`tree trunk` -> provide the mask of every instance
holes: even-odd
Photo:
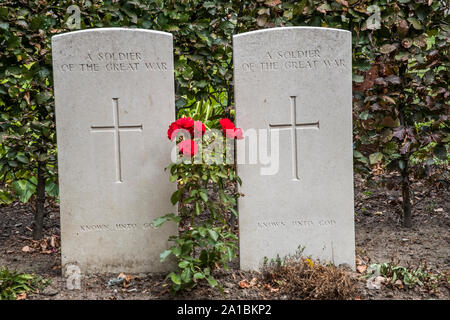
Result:
[[[43,238],[43,223],[45,212],[44,206],[45,204],[45,182],[44,171],[42,168],[43,164],[40,162],[38,162],[38,177],[36,197],[36,209],[33,226],[33,239],[38,240]]]
[[[402,196],[403,202],[402,200],[403,216],[403,223],[404,227],[408,227],[408,228],[412,227],[412,215],[411,208],[410,191],[409,170],[408,166],[408,162],[409,161],[405,160],[405,166],[403,170],[401,170],[402,178]]]
[[[400,168],[402,179],[402,195],[403,223],[404,227],[412,228],[412,220],[411,205],[410,192],[409,169],[409,151],[403,155],[402,160],[404,163],[404,167]],[[406,103],[405,101],[402,101],[399,106],[399,118],[401,126],[406,129],[407,127],[407,121],[405,113]],[[404,81],[407,69],[407,63],[405,62],[400,66],[399,71],[399,75],[402,80],[402,85],[404,86],[403,80]]]

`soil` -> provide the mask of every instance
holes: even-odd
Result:
[[[394,262],[399,265],[417,267],[426,265],[432,273],[450,275],[450,235],[449,230],[450,197],[448,185],[436,184],[432,187],[426,187],[420,182],[413,183],[413,228],[404,228],[401,224],[401,194],[397,184],[390,190],[383,187],[369,187],[359,178],[355,178],[355,211],[356,257],[359,272],[345,271],[353,281],[356,291],[353,299],[364,300],[393,299],[450,299],[450,288],[448,280],[441,281],[435,290],[419,286],[412,288],[400,285],[381,285],[379,289],[368,289],[367,280],[363,278],[365,266],[376,263]],[[121,284],[109,286],[106,284],[112,279],[117,279],[118,274],[101,274],[84,277],[81,281],[81,290],[68,290],[66,284],[66,279],[61,276],[61,265],[59,243],[59,210],[57,204],[46,205],[47,215],[44,222],[45,240],[38,242],[31,240],[31,232],[33,209],[30,204],[15,203],[0,208],[0,265],[20,272],[33,273],[50,280],[50,284],[36,293],[28,294],[27,299],[95,299],[216,299],[292,299],[289,295],[279,295],[273,290],[269,290],[260,273],[254,272],[241,272],[236,260],[229,271],[215,270],[215,276],[222,284],[225,294],[202,284],[191,291],[173,297],[164,283],[165,275],[140,274],[130,275],[129,281],[126,287]]]

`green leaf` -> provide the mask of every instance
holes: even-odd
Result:
[[[162,217],[156,218],[153,222],[153,227],[156,228],[160,226],[165,223],[168,219],[167,215]]]
[[[353,153],[354,157],[354,158],[363,163],[368,164],[369,160],[368,162],[367,156],[366,158],[363,154],[356,150],[355,149]]]
[[[200,215],[202,213],[202,209],[200,204],[201,203],[197,202],[195,204],[195,211],[196,215]]]
[[[12,185],[16,193],[19,197],[19,200],[24,203],[27,203],[32,195],[36,193],[36,187],[32,183],[27,180],[17,180],[12,183]]]
[[[22,154],[18,154],[16,157],[17,160],[22,163],[27,164],[29,163],[29,159],[24,155]]]
[[[163,224],[165,222],[169,220],[177,223],[180,221],[181,217],[172,213],[169,213],[164,216],[157,218],[153,221],[153,227],[156,228]]]
[[[373,165],[377,163],[381,160],[383,159],[383,154],[380,152],[376,152],[369,155],[369,162],[372,166]]]
[[[407,61],[409,59],[410,53],[407,51],[402,51],[404,52],[400,52],[396,55],[394,56],[395,60],[400,61]]]
[[[190,266],[190,262],[185,260],[183,261],[182,261],[179,263],[178,264],[179,267],[183,269],[188,268],[186,267]]]
[[[180,275],[176,274],[177,273],[172,272],[169,276],[173,283],[179,285],[181,284],[181,280]]]
[[[354,62],[353,67],[361,71],[366,71],[370,69],[371,67],[371,65],[369,61],[361,60]]]
[[[185,283],[189,283],[191,281],[192,273],[190,269],[191,268],[186,268],[182,271],[181,276],[181,280]]]
[[[59,188],[58,184],[57,184],[53,181],[50,180],[46,182],[45,190],[49,196],[54,197],[58,197],[59,193]]]
[[[172,204],[174,205],[180,200],[182,192],[182,189],[180,189],[176,191],[172,194],[171,199],[170,199]]]
[[[414,29],[418,30],[422,30],[423,28],[422,24],[419,21],[419,20],[413,17],[411,17],[407,19],[412,25],[414,28]]]
[[[207,280],[211,287],[216,287],[218,284],[217,280],[216,280],[211,276],[210,275],[207,279]]]
[[[203,227],[200,227],[198,230],[199,233],[201,237],[205,237],[207,233],[207,229]]]
[[[362,83],[364,80],[364,76],[356,74],[352,74],[352,81],[358,83]]]
[[[204,273],[198,272],[194,274],[193,277],[195,279],[204,279],[205,277],[205,275],[203,274]]]
[[[208,201],[208,197],[206,192],[202,191],[199,192],[200,196],[205,203]]]
[[[169,250],[166,250],[160,254],[160,260],[161,262],[165,261],[168,256],[172,253],[172,250],[168,249]]]
[[[29,280],[33,279],[33,276],[29,274],[20,274],[18,277],[19,280],[25,282]]]
[[[7,31],[8,31],[9,27],[9,23],[5,22],[1,22],[0,25],[0,29]]]
[[[217,241],[219,237],[218,233],[216,231],[212,230],[208,230],[208,232],[211,238],[215,241]]]
[[[52,96],[51,96],[49,92],[44,92],[42,93],[38,93],[36,96],[36,101],[38,104],[42,104],[46,102],[51,99]]]
[[[206,250],[202,250],[200,254],[199,258],[203,265],[207,265],[208,261],[208,252]]]
[[[178,99],[177,98],[176,104],[175,104],[177,108],[181,108],[185,106],[187,102],[186,99],[182,98]]]

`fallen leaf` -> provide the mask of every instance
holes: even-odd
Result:
[[[28,105],[30,105],[30,92],[28,91],[24,94],[24,98]]]
[[[129,275],[127,275],[123,273],[119,274],[118,278],[123,278],[127,283],[131,281],[131,276]]]
[[[250,288],[251,285],[250,284],[247,280],[243,280],[238,283],[239,287],[243,289],[246,288]]]
[[[397,48],[395,45],[390,44],[386,44],[384,45],[380,48],[380,52],[384,54],[387,54],[393,51]]]
[[[22,249],[22,251],[27,253],[35,251],[34,250],[34,249],[28,246],[24,246]]]
[[[365,265],[360,265],[356,267],[356,270],[360,273],[362,274],[365,273],[366,269],[367,271],[367,266]]]
[[[266,1],[265,4],[269,6],[275,6],[281,3],[281,0],[268,0],[270,1]]]
[[[401,289],[403,288],[403,284],[401,280],[399,279],[395,281],[394,285]]]
[[[56,236],[51,236],[50,241],[50,246],[54,248],[56,247]]]
[[[18,295],[17,296],[16,300],[24,300],[28,297],[27,296],[26,292],[23,293]]]
[[[337,0],[335,1],[342,5],[346,7],[348,7],[348,2],[345,0]]]

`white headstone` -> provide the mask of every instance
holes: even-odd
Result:
[[[168,236],[176,232],[176,226],[167,224],[155,230],[151,224],[153,220],[174,210],[170,203],[170,196],[175,188],[164,169],[170,162],[171,145],[166,136],[167,125],[175,119],[173,61],[173,42],[171,33],[134,29],[106,28],[72,32],[52,37],[59,175],[63,269],[69,265],[78,265],[82,273],[103,272],[161,272],[167,269],[166,264],[160,263],[159,254],[168,247]]]
[[[259,269],[264,261],[295,254],[299,248],[304,248],[303,254],[336,265],[347,263],[354,268],[354,228],[352,142],[352,104],[351,33],[343,30],[308,27],[288,27],[262,30],[236,35],[233,40],[234,51],[236,115],[237,127],[241,127],[250,138],[238,141],[238,173],[244,182],[239,191],[246,195],[239,200],[240,263],[242,269]],[[251,151],[255,149],[256,133],[258,141],[258,162]],[[248,149],[240,154],[245,143]]]

